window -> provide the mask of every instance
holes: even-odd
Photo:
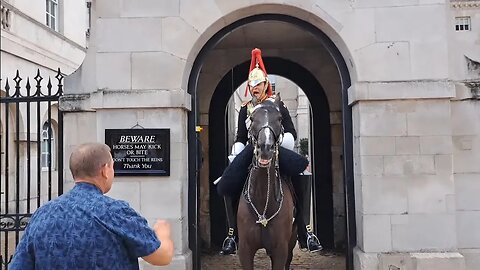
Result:
[[[87,19],[86,24],[87,22],[86,38],[89,39],[90,37],[91,21],[91,2],[89,2],[85,3],[87,4]]]
[[[2,5],[0,6],[1,18],[1,29],[5,30],[9,30],[10,24],[10,9]]]
[[[41,165],[42,169],[44,169],[48,170],[49,168],[49,163],[52,165],[50,166],[53,171],[54,165],[54,155],[53,155],[55,147],[54,140],[54,136],[52,128],[49,122],[45,122],[42,129],[41,140]]]
[[[56,31],[58,31],[58,0],[46,0],[46,25],[50,28]]]
[[[271,75],[270,77],[269,75],[269,80],[271,84],[272,90],[273,93],[271,94],[275,94],[276,93],[275,91],[276,81],[276,77]]]
[[[455,17],[456,21],[455,30],[458,31],[470,31],[471,29],[471,21],[470,17]]]

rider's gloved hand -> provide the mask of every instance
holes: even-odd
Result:
[[[294,146],[294,138],[292,134],[288,132],[287,132],[285,133],[284,133],[282,141],[280,145],[281,146],[289,150],[293,150]]]
[[[232,163],[235,158],[245,147],[245,145],[244,144],[240,142],[236,142],[232,147],[231,153],[228,157],[230,163]]]

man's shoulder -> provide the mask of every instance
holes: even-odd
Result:
[[[108,196],[104,196],[104,201],[106,205],[110,211],[118,211],[118,213],[126,212],[130,212],[135,211],[129,204],[129,203],[123,200],[115,199]]]
[[[69,204],[67,200],[65,200],[65,194],[64,194],[47,202],[41,206],[37,209],[35,211],[32,215],[29,222],[29,226],[35,227],[35,224],[43,224],[39,226],[42,227],[44,222],[47,220],[54,220],[63,218],[63,213],[70,211]]]
[[[39,207],[35,212],[36,213],[48,211],[55,209],[67,203],[68,202],[67,197],[68,192],[67,194],[63,194],[58,197],[46,202],[46,203]]]

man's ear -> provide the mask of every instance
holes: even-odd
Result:
[[[102,177],[107,178],[108,178],[108,164],[106,164],[102,166],[100,172]]]

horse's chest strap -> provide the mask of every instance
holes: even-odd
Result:
[[[256,223],[262,225],[266,227],[269,221],[273,219],[276,215],[277,216],[281,209],[283,204],[283,198],[284,198],[282,182],[277,169],[275,169],[275,178],[278,182],[280,197],[278,209],[276,211],[271,217],[267,218],[266,215],[267,210],[270,198],[271,197],[277,197],[270,193],[271,186],[270,171],[271,170],[267,169],[267,188],[266,201],[262,215],[258,210],[252,201],[250,193],[251,193],[252,179],[252,171],[256,168],[252,168],[250,171],[243,194],[246,201],[251,207],[258,219],[257,219]]]

